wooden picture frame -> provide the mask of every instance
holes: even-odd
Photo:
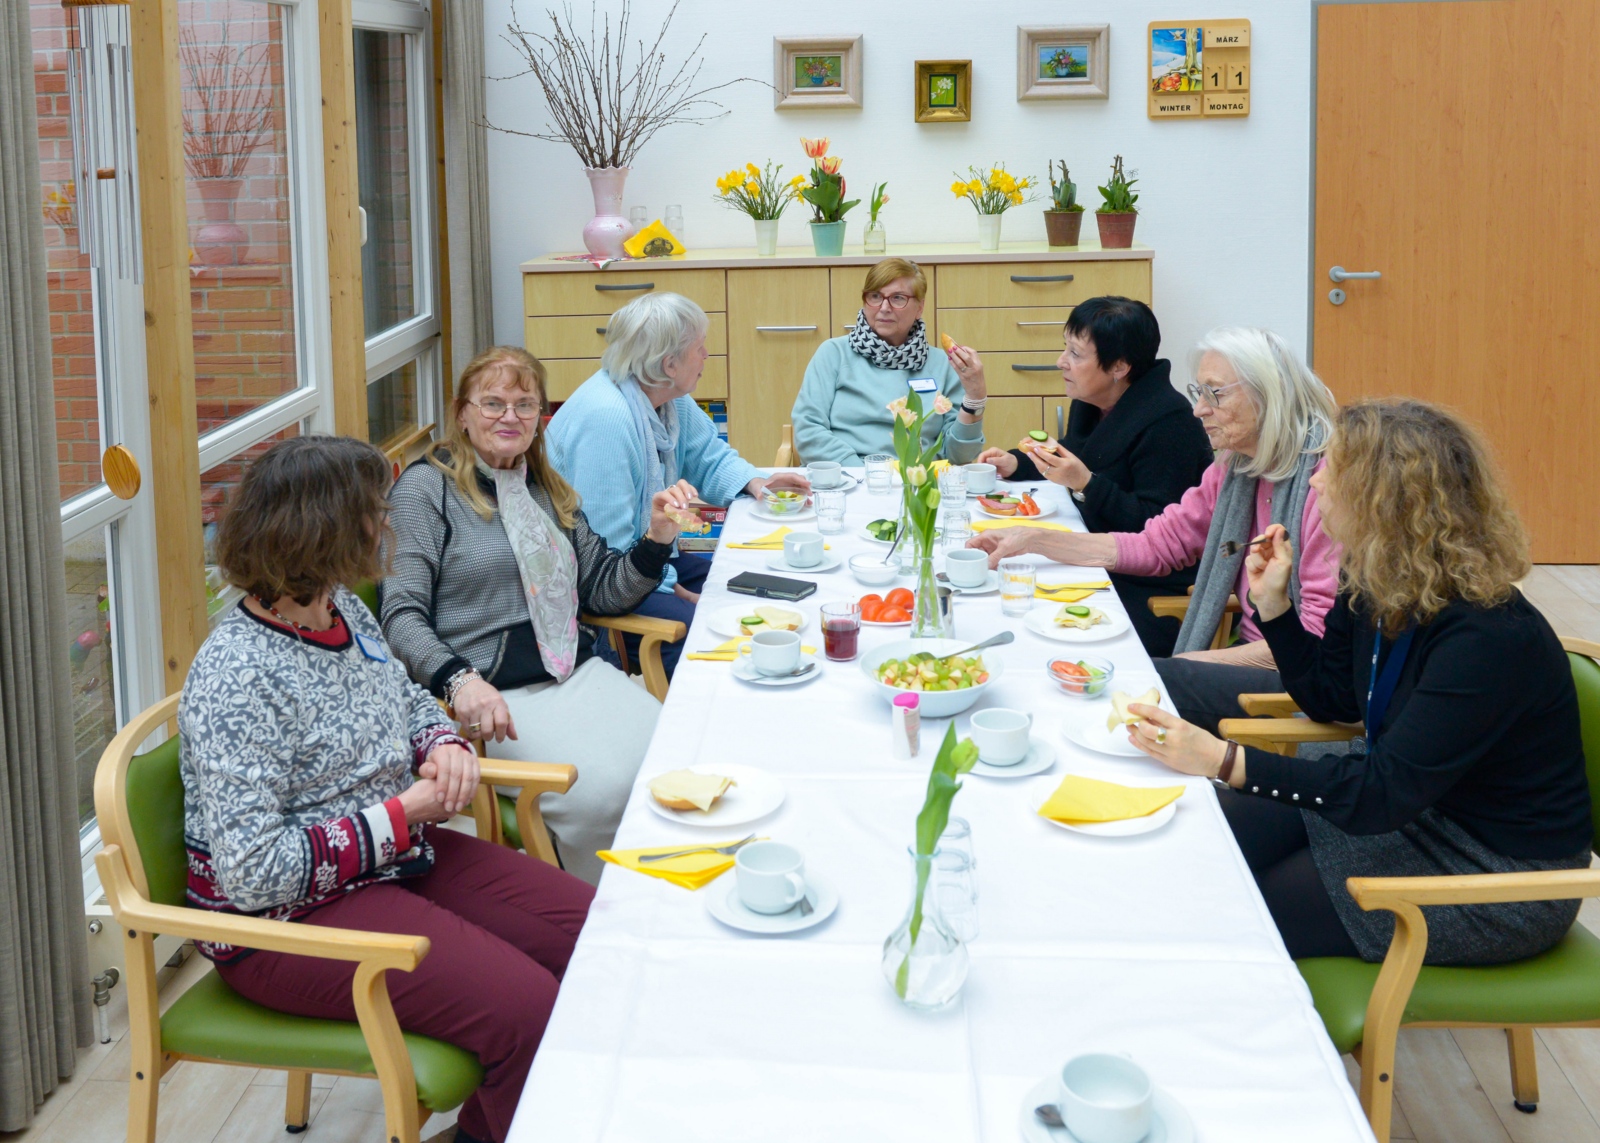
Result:
[[[777,109],[862,108],[862,35],[851,37],[773,37],[775,105]]]
[[[918,123],[965,122],[971,120],[971,60],[923,61],[915,61],[914,72],[915,80],[914,121]]]
[[[1066,26],[1018,26],[1017,100],[1076,99],[1106,99],[1109,95],[1109,24]]]

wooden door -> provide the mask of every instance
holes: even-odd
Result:
[[[793,404],[807,365],[819,345],[829,337],[830,301],[828,268],[728,270],[727,275],[727,321],[730,443],[751,463],[762,466],[772,464],[781,438],[781,425],[790,422]]]
[[[1492,441],[1511,482],[1539,563],[1600,563],[1600,469],[1592,441],[1600,426],[1600,399],[1590,375],[1600,355],[1600,105],[1594,96],[1592,56],[1600,37],[1600,5],[1591,0],[1494,0],[1490,2],[1325,4],[1318,12],[1315,261],[1313,269],[1313,365],[1343,403],[1365,396],[1408,395],[1448,405],[1475,421]],[[1382,273],[1378,280],[1346,280],[1342,305],[1330,301],[1331,267]]]

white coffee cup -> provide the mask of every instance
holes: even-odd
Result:
[[[741,645],[741,654],[749,656],[757,673],[768,676],[790,674],[798,668],[801,654],[801,641],[799,635],[792,631],[762,631],[752,636],[749,642]]]
[[[975,548],[954,548],[945,554],[945,569],[950,582],[956,586],[971,588],[982,586],[989,578],[988,553]]]
[[[746,908],[754,912],[769,915],[785,913],[798,904],[806,892],[803,854],[793,846],[771,841],[756,841],[738,850],[735,861],[736,884],[740,900]]]
[[[1082,1143],[1137,1143],[1149,1134],[1152,1126],[1152,1084],[1145,1070],[1126,1057],[1102,1053],[1077,1056],[1061,1068],[1058,1098],[1060,1114],[1069,1131]]]
[[[980,760],[993,766],[1007,766],[1020,763],[1028,754],[1032,715],[1025,712],[1002,708],[989,708],[974,713],[970,719],[970,734],[979,751]]]
[[[971,493],[986,495],[994,491],[997,479],[997,470],[994,465],[986,463],[973,463],[964,466],[967,490]]]
[[[830,489],[839,486],[843,481],[842,465],[838,462],[824,461],[818,461],[807,464],[807,475],[813,487],[819,489]]]
[[[820,534],[813,532],[792,532],[784,537],[784,550],[786,562],[796,568],[810,568],[822,562],[824,556],[825,540]]]

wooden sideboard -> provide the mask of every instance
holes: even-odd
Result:
[[[786,248],[773,257],[757,257],[752,250],[708,250],[677,257],[616,263],[601,271],[585,263],[542,258],[522,263],[526,347],[547,365],[551,401],[563,400],[598,369],[609,313],[649,291],[674,291],[695,300],[710,315],[709,356],[696,398],[727,400],[730,443],[755,464],[771,464],[809,360],[823,340],[846,333],[856,321],[863,277],[878,256],[815,257],[803,250]],[[1105,293],[1151,301],[1151,248],[1104,251],[1093,245],[1064,249],[1029,243],[1007,243],[998,252],[980,252],[975,245],[926,245],[892,249],[889,253],[921,264],[930,283],[924,314],[931,342],[943,333],[977,349],[985,360],[990,396],[985,429],[988,440],[1009,446],[1030,428],[1055,429],[1055,408],[1066,404],[1054,363],[1061,350],[1061,328],[1074,303]]]

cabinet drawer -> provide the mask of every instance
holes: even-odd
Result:
[[[1063,346],[1063,327],[1072,307],[993,308],[989,309],[958,309],[946,307],[938,315],[940,335],[947,333],[959,343],[973,347],[981,353],[1000,351],[1028,351],[1060,353]]]
[[[689,298],[709,312],[726,310],[725,271],[718,269],[672,269],[653,267],[647,268],[591,272],[533,273],[524,275],[525,315],[532,317],[554,315],[609,314],[643,294],[653,292],[676,292]]]
[[[525,346],[539,359],[584,357],[604,352],[607,314],[563,317],[528,317],[525,321]],[[709,322],[706,343],[708,354],[726,355],[726,314],[718,312],[708,313]]]
[[[941,265],[936,269],[941,307],[1029,307],[1070,305],[1093,296],[1118,295],[1148,301],[1150,296],[1150,263],[1142,259],[1129,261],[962,264]]]
[[[1021,395],[1033,395],[1065,399],[1061,374],[1055,363],[1060,351],[1041,352],[988,352],[982,354],[989,393],[1000,396]]]
[[[991,397],[985,410],[984,429],[986,447],[1014,448],[1029,431],[1044,427],[1044,405],[1048,403],[1038,397]],[[1050,413],[1052,430],[1054,413],[1052,406]]]
[[[566,400],[601,367],[600,358],[588,358],[543,360],[547,373],[548,400],[554,402]],[[698,400],[726,399],[728,395],[727,360],[726,356],[712,356],[707,358],[702,376],[692,396]]]

